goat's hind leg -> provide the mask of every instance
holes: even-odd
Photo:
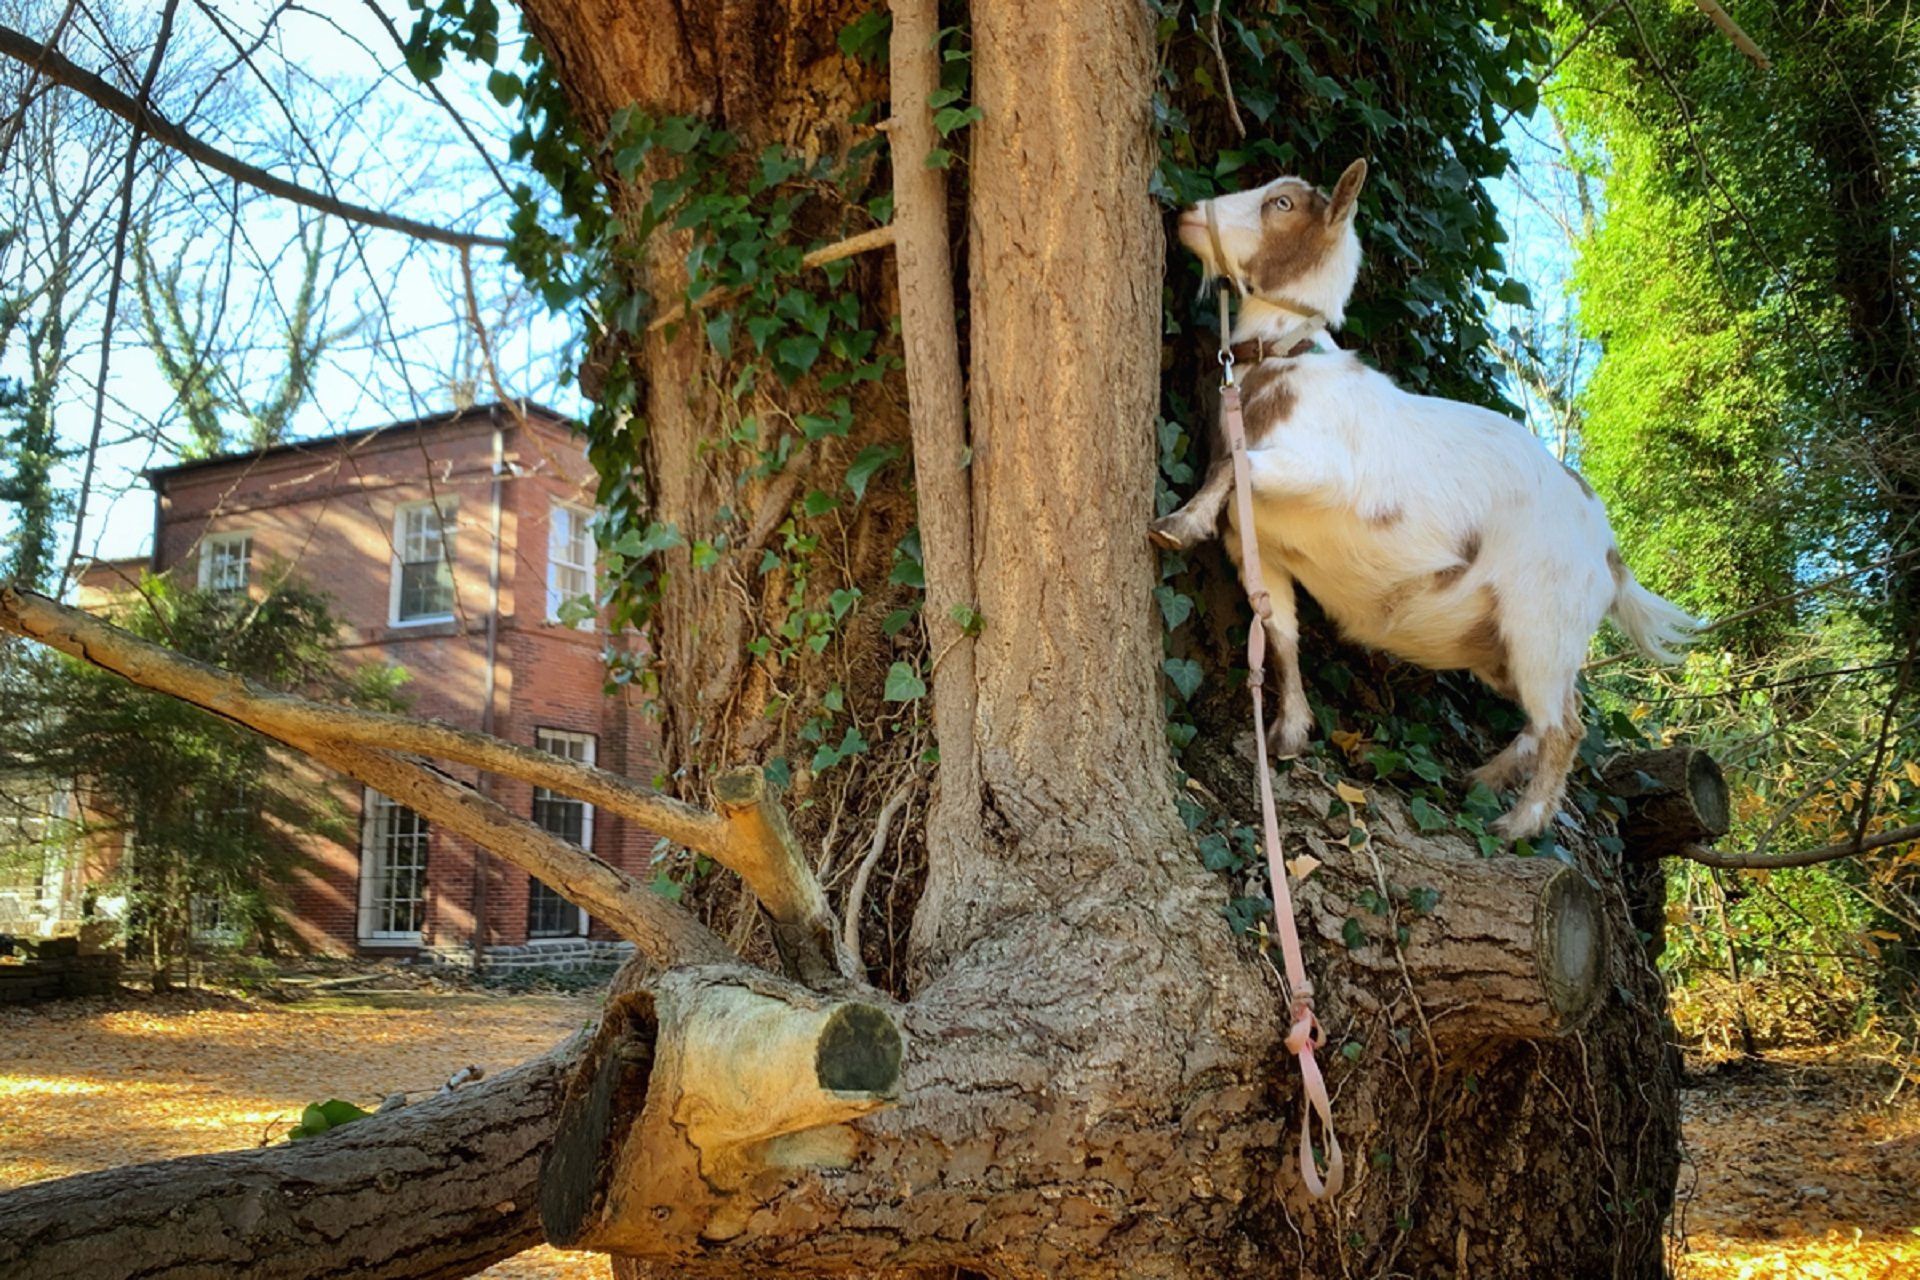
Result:
[[[1491,825],[1494,833],[1504,839],[1532,838],[1541,834],[1553,820],[1565,795],[1566,781],[1584,733],[1578,697],[1569,674],[1563,691],[1556,691],[1557,707],[1549,712],[1555,703],[1524,699],[1529,716],[1528,726],[1508,751],[1512,751],[1523,739],[1532,738],[1535,744],[1530,778],[1511,809]],[[1490,770],[1500,761],[1500,756],[1483,768]]]
[[[1231,457],[1217,459],[1209,468],[1201,486],[1180,508],[1149,525],[1149,537],[1156,545],[1169,550],[1183,550],[1214,536],[1222,511],[1233,488],[1233,471]]]

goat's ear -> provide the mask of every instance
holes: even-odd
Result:
[[[1343,173],[1337,183],[1325,216],[1328,223],[1335,226],[1352,217],[1358,195],[1366,178],[1368,167],[1365,159],[1356,159]]]

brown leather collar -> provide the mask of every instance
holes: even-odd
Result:
[[[1233,344],[1230,350],[1236,363],[1256,363],[1269,358],[1295,358],[1315,350],[1315,342],[1310,338],[1301,341],[1284,351],[1262,339],[1253,339]]]

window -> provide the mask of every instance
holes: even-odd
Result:
[[[198,584],[201,589],[224,593],[244,592],[248,586],[251,537],[246,533],[207,534],[201,541],[198,569]]]
[[[592,805],[536,786],[533,795],[533,818],[537,826],[583,849],[591,849],[593,816]],[[529,938],[584,936],[588,928],[588,915],[536,878],[530,877],[527,930]],[[595,762],[595,737],[589,734],[543,729],[536,731],[536,748],[590,766]]]
[[[392,621],[397,625],[449,620],[453,615],[452,528],[456,507],[452,501],[443,501],[437,509],[433,502],[410,503],[397,508],[394,535],[395,561],[392,592]]]
[[[370,789],[366,793],[361,873],[359,938],[363,942],[379,944],[419,944],[425,917],[429,828],[425,820],[406,807]]]
[[[556,501],[550,507],[547,586],[547,619],[551,622],[561,621],[561,605],[583,597],[591,599],[594,589],[594,547],[590,524],[592,512]],[[591,630],[594,622],[588,617],[573,623],[576,629]]]

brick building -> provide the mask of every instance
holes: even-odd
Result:
[[[396,664],[408,670],[411,711],[643,779],[655,773],[655,734],[634,700],[604,694],[607,638],[597,619],[561,623],[561,603],[592,591],[594,476],[564,420],[539,408],[481,407],[149,471],[157,519],[151,561],[98,563],[82,578],[82,607],[105,607],[143,569],[189,575],[204,588],[255,592],[275,573],[291,571],[330,594],[343,628],[343,660]],[[305,836],[314,871],[297,873],[289,921],[304,944],[318,951],[471,958],[476,943],[489,966],[568,961],[623,951],[602,927],[526,874],[369,789],[315,769],[358,822],[358,848]],[[515,780],[447,766],[504,805],[634,874],[645,876],[656,837],[628,822]]]

